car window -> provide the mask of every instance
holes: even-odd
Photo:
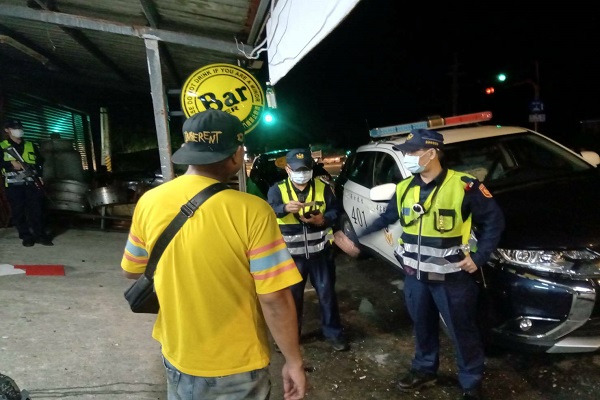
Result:
[[[352,180],[352,181],[365,187],[370,188],[373,186],[373,170],[374,160],[377,153],[371,152],[358,152],[351,166],[349,166],[348,173],[348,179]]]
[[[388,183],[397,183],[402,180],[402,176],[399,169],[396,161],[394,157],[387,153],[381,152],[377,154],[375,159],[374,174],[374,186],[380,185]]]
[[[538,135],[530,133],[502,136],[456,143],[448,144],[444,151],[444,163],[447,167],[470,174],[482,181],[501,184],[509,183],[514,184],[525,183],[545,179],[562,177],[578,171],[588,170],[592,167],[575,155],[556,144]]]

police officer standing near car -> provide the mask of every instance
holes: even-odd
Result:
[[[458,369],[458,379],[462,389],[462,400],[478,400],[482,398],[481,386],[484,372],[484,349],[476,319],[479,287],[475,277],[480,277],[485,282],[481,269],[497,246],[504,227],[503,214],[487,188],[473,176],[442,167],[440,160],[443,154],[443,136],[434,130],[418,129],[410,133],[405,142],[392,148],[404,153],[403,165],[414,175],[398,183],[395,194],[390,201],[385,212],[358,236],[361,237],[380,230],[400,220],[403,230],[395,254],[405,271],[404,289],[406,305],[414,324],[415,352],[410,370],[399,381],[396,387],[403,391],[410,391],[436,383],[439,364],[439,314],[443,318],[455,346]],[[469,241],[472,230],[477,242]]]
[[[4,141],[0,142],[0,147],[2,151],[1,168],[4,179],[6,197],[11,209],[11,220],[17,231],[24,247],[30,247],[37,243],[48,246],[54,245],[51,238],[47,236],[44,224],[44,196],[42,174],[43,158],[37,146],[32,142],[24,139],[24,132],[22,122],[16,119],[8,119],[4,125],[4,130],[7,137]],[[11,148],[15,150],[18,154],[11,153]]]
[[[286,170],[288,178],[271,186],[267,195],[269,204],[273,207],[282,233],[289,250],[304,280],[291,287],[296,306],[299,327],[301,331],[305,285],[309,278],[319,298],[322,331],[327,342],[337,351],[345,351],[349,349],[341,324],[335,287],[336,275],[332,242],[333,237],[331,228],[337,219],[338,213],[335,204],[335,197],[331,187],[320,179],[313,178],[314,161],[310,149],[293,149],[286,154]]]

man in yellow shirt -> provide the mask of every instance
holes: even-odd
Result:
[[[302,399],[305,393],[306,379],[299,345],[296,312],[290,287],[302,279],[282,237],[274,214],[268,203],[256,196],[234,190],[223,190],[207,200],[182,227],[165,250],[156,268],[154,282],[160,308],[152,335],[161,345],[167,377],[169,400],[211,398],[264,400],[269,398],[271,386],[269,372],[270,354],[267,326],[286,360],[282,372],[285,399]],[[173,163],[189,165],[186,173],[145,193],[137,203],[121,265],[127,277],[135,279],[143,273],[157,239],[183,205],[201,190],[216,182],[228,182],[244,164],[244,128],[237,117],[222,111],[211,109],[191,116],[183,125],[185,143],[173,156]]]

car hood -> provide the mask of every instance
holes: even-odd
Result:
[[[594,170],[564,178],[510,187],[489,187],[505,215],[506,227],[499,245],[500,248],[517,249],[538,249],[561,250],[590,248],[600,252],[600,174]]]

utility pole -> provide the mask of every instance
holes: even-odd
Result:
[[[516,86],[526,84],[530,85],[533,89],[534,95],[532,106],[540,108],[535,110],[530,110],[530,122],[533,122],[535,131],[538,131],[538,123],[543,121],[545,119],[545,115],[543,112],[543,104],[540,99],[539,71],[539,64],[537,60],[535,62],[535,79],[528,79],[514,83],[509,86]]]

